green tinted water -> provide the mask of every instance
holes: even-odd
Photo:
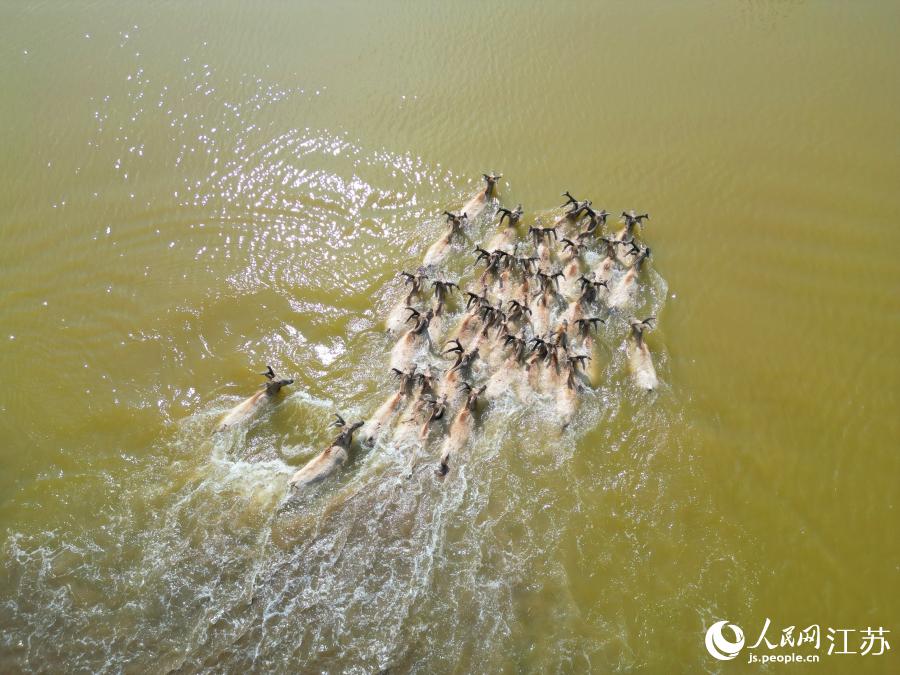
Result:
[[[3,526],[0,661],[4,670],[281,670],[465,672],[756,671],[743,658],[721,665],[703,647],[703,632],[715,619],[733,620],[753,642],[762,624],[898,628],[898,388],[900,156],[897,127],[898,6],[894,3],[731,3],[181,4],[27,2],[0,6],[3,162],[0,166],[0,360],[0,522]],[[287,475],[327,443],[332,410],[365,416],[385,397],[388,342],[380,323],[400,291],[393,275],[416,264],[440,230],[439,212],[460,207],[487,169],[503,172],[502,202],[534,212],[555,206],[564,188],[614,212],[633,207],[653,214],[645,233],[666,298],[650,343],[664,387],[649,399],[630,387],[616,349],[607,355],[604,385],[562,438],[522,409],[497,410],[455,481],[400,480],[403,458],[387,451],[358,456],[342,474],[288,513],[277,513]],[[262,423],[223,442],[208,437],[218,415],[252,391],[266,362],[298,382]],[[824,657],[810,672],[896,671],[895,651],[884,657]]]

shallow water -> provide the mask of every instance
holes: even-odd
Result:
[[[74,7],[31,2],[0,5],[3,161],[0,165],[1,482],[0,666],[4,670],[238,670],[452,672],[709,671],[751,669],[710,659],[702,635],[713,620],[730,619],[753,634],[768,616],[775,625],[900,626],[896,527],[900,308],[897,89],[896,3],[833,4],[762,2],[372,5],[92,3]],[[485,415],[463,463],[441,484],[426,469],[406,480],[407,454],[389,446],[356,455],[342,474],[285,508],[286,478],[329,441],[334,410],[356,419],[376,409],[390,386],[383,318],[403,292],[395,272],[414,267],[441,230],[440,211],[459,208],[488,169],[503,172],[502,203],[523,203],[528,217],[561,203],[563,189],[612,211],[647,210],[658,329],[647,336],[663,386],[649,397],[632,387],[615,334],[601,341],[602,385],[583,403],[572,429],[561,434],[535,410],[501,401]],[[209,435],[221,413],[254,391],[265,363],[297,381],[257,423],[223,437]],[[896,671],[896,647],[887,657],[824,657],[816,672]]]

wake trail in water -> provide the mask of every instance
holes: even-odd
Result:
[[[412,464],[409,447],[386,440],[352,452],[349,464],[323,484],[286,501],[288,477],[323,447],[332,411],[362,420],[379,406],[392,386],[386,363],[393,339],[381,330],[383,320],[405,292],[394,276],[398,262],[413,270],[444,228],[440,212],[463,204],[475,188],[411,156],[366,152],[341,136],[309,130],[287,130],[258,142],[255,128],[239,135],[231,153],[219,142],[210,144],[219,166],[204,183],[194,185],[183,206],[208,209],[209,221],[229,226],[222,243],[226,254],[242,261],[228,276],[227,291],[211,290],[210,307],[229,294],[267,294],[314,325],[296,327],[288,317],[260,344],[279,372],[310,371],[251,423],[213,436],[216,421],[241,398],[233,391],[219,395],[195,413],[170,424],[170,433],[148,452],[153,458],[112,489],[99,514],[100,526],[73,533],[61,530],[30,537],[12,532],[3,545],[10,592],[3,605],[4,647],[15,663],[34,669],[65,660],[68,669],[113,672],[127,667],[158,672],[203,669],[370,672],[385,668],[416,672],[499,671],[537,642],[546,646],[539,663],[569,665],[585,622],[559,549],[571,543],[570,519],[606,491],[640,494],[652,483],[654,458],[668,445],[679,414],[665,385],[651,395],[636,389],[629,377],[624,323],[610,321],[595,334],[596,386],[586,389],[572,423],[560,431],[553,395],[533,394],[524,401],[510,392],[493,399],[443,482],[435,477],[440,437],[417,449],[419,460]],[[672,488],[656,486],[644,512],[628,508],[621,537],[608,543],[625,551],[640,523],[665,527]],[[665,303],[667,282],[650,266],[622,315],[659,316]],[[448,279],[472,278],[470,243],[453,242],[440,270]],[[627,631],[610,620],[591,649],[627,655]],[[611,572],[610,589],[635,585],[637,552]],[[475,243],[491,238],[494,202],[467,226]],[[584,473],[585,453],[610,456],[609,470]],[[655,366],[665,380],[668,358],[663,344],[652,342]],[[448,331],[466,311],[456,304],[443,319]],[[537,635],[524,619],[536,611],[547,618]],[[554,210],[537,214],[537,224],[553,224]],[[447,361],[423,354],[423,360],[446,369]],[[608,284],[614,288],[626,272],[616,268]],[[588,432],[604,446],[583,448]],[[589,250],[585,262],[592,268],[601,258]]]

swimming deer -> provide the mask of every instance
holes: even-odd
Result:
[[[633,375],[635,383],[642,389],[649,391],[656,389],[658,385],[658,380],[650,351],[644,339],[644,332],[651,328],[656,317],[649,317],[641,321],[633,319],[629,322],[631,339],[627,341],[626,349],[629,365]]]
[[[277,378],[271,366],[267,366],[267,370],[261,373],[267,380],[258,392],[231,409],[224,415],[216,429],[216,432],[222,432],[254,417],[275,398],[284,386],[292,384],[295,380]]]
[[[472,220],[476,219],[495,196],[496,192],[496,185],[503,175],[495,174],[482,174],[485,181],[485,187],[480,191],[466,203],[462,210]]]
[[[451,457],[459,454],[468,442],[474,427],[474,413],[476,409],[478,397],[485,391],[485,387],[475,388],[464,380],[459,386],[467,392],[466,401],[452,421],[449,432],[442,446],[440,464],[436,472],[438,476],[444,477],[449,471]]]
[[[354,432],[363,426],[363,422],[358,422],[348,426],[340,415],[336,415],[337,421],[332,425],[342,429],[341,433],[333,440],[329,446],[295,473],[289,481],[289,487],[294,490],[303,488],[321,481],[334,473],[347,461],[352,442]]]
[[[442,261],[448,253],[454,237],[461,238],[464,236],[463,226],[468,222],[468,216],[466,212],[459,214],[455,214],[445,211],[444,214],[447,218],[447,230],[427,251],[423,261],[425,266],[432,266]]]

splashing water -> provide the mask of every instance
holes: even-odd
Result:
[[[492,401],[450,477],[439,483],[430,470],[409,472],[409,450],[388,442],[352,454],[350,463],[329,481],[285,503],[286,478],[321,449],[332,410],[360,419],[375,409],[391,387],[386,366],[391,339],[380,330],[383,316],[404,292],[395,276],[397,266],[413,269],[444,226],[439,212],[463,203],[475,186],[410,156],[367,152],[340,135],[296,128],[269,135],[254,125],[237,134],[231,147],[208,129],[201,142],[218,168],[179,199],[178,208],[205,215],[193,225],[209,230],[209,244],[193,256],[210,288],[205,301],[171,309],[185,319],[183,336],[150,327],[135,336],[135,344],[159,344],[164,351],[161,382],[167,369],[239,352],[253,363],[271,362],[279,373],[300,373],[294,388],[252,424],[221,435],[209,435],[220,415],[247,393],[239,370],[228,375],[213,398],[183,418],[177,409],[197,402],[196,394],[138,382],[140,407],[155,401],[169,420],[168,433],[151,447],[153,459],[122,481],[105,484],[109,496],[92,527],[11,535],[4,544],[4,569],[11,591],[2,609],[6,649],[17,662],[33,669],[64,660],[70,670],[115,671],[123,667],[163,671],[211,668],[364,672],[385,668],[414,671],[497,670],[512,660],[520,665],[580,663],[578,634],[591,633],[592,649],[622,663],[634,663],[626,627],[596,615],[589,630],[564,564],[552,554],[570,537],[565,514],[607,491],[647,496],[618,517],[629,524],[609,548],[627,549],[635,543],[631,527],[671,525],[678,517],[657,508],[673,489],[655,480],[652,467],[658,449],[678,442],[668,437],[672,413],[645,393],[636,391],[628,378],[621,326],[608,325],[598,334],[601,385],[585,394],[574,422],[561,434],[551,421],[552,401],[538,396],[526,406],[509,396]],[[586,472],[581,441],[589,431],[613,454],[640,455],[643,470],[635,474],[611,461],[605,473]],[[666,281],[650,268],[632,310],[659,316],[666,296]],[[259,329],[217,330],[215,326],[259,306]],[[610,603],[643,572],[638,555],[610,587]],[[458,244],[444,271],[461,278],[472,269]],[[248,106],[265,99],[273,106],[292,94],[262,86]],[[470,237],[481,242],[488,235],[493,208],[471,225]],[[536,629],[519,619],[538,607],[549,620]],[[654,343],[655,365],[665,375],[668,354]],[[421,468],[435,466],[434,443],[422,452]],[[560,478],[572,488],[562,495],[556,487]],[[446,317],[451,327],[462,310]]]

